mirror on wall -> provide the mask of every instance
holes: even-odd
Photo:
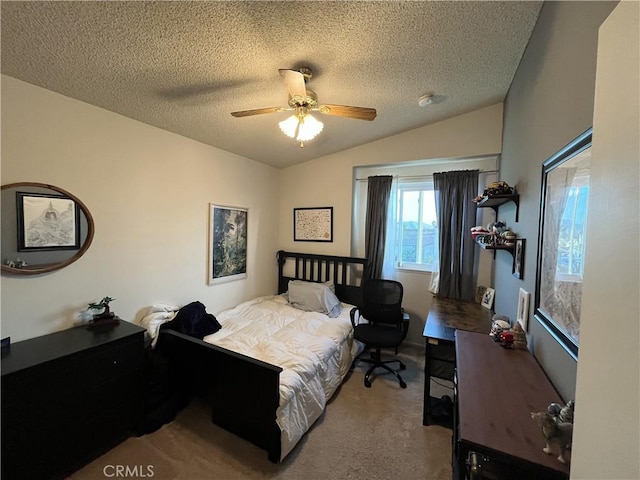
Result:
[[[18,275],[33,275],[51,272],[62,268],[78,260],[88,249],[92,241],[94,233],[94,221],[85,204],[72,194],[61,188],[52,185],[30,182],[21,182],[1,186],[1,252],[1,272]]]
[[[576,360],[579,346],[582,291],[584,268],[590,182],[591,150],[592,131],[590,129],[543,163],[543,175],[536,289],[536,303],[535,316]]]

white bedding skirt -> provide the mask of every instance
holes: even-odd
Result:
[[[277,422],[281,430],[281,460],[290,452],[304,434],[321,415],[328,401],[345,378],[355,357],[359,354],[363,346],[353,339],[353,331],[349,315],[352,305],[342,304],[342,313],[336,318],[330,318],[325,314],[303,311],[290,306],[283,295],[259,297],[215,315],[223,328],[214,334],[204,337],[204,341],[283,368],[280,377],[280,403],[277,412]]]

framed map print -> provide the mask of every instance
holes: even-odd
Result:
[[[333,242],[333,207],[320,207],[316,208],[294,208],[293,213],[293,219],[294,241],[331,242]]]

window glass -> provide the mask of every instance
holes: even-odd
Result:
[[[399,209],[398,220],[398,267],[405,268],[430,271],[436,271],[438,264],[438,231],[433,184],[430,180],[426,182],[400,182],[398,188],[398,199],[397,204]]]
[[[589,189],[589,185],[577,186],[574,183],[569,190],[567,202],[563,212],[560,227],[558,242],[557,278],[575,275],[582,277],[583,274],[586,231],[587,207]]]

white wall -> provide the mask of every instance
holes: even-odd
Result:
[[[468,157],[499,153],[501,148],[502,104],[497,104],[424,127],[281,170],[280,175],[281,187],[279,245],[286,250],[342,255],[351,255],[352,204],[355,167],[436,159]],[[292,211],[296,207],[334,206],[334,242],[312,244],[293,241]],[[407,340],[413,343],[423,344],[422,333],[431,298],[426,287],[429,282],[429,275],[406,273],[399,278],[408,292],[404,304],[405,308],[411,315],[411,329]]]
[[[640,358],[638,344],[640,337],[639,318],[640,252],[638,246],[640,230],[640,161],[640,3],[626,0],[616,8],[599,30],[590,193],[589,213],[598,220],[588,224],[586,253],[576,400],[576,414],[571,475],[571,479],[620,479],[637,480],[640,476]]]
[[[70,327],[88,303],[108,295],[116,298],[111,307],[122,319],[131,320],[142,308],[158,303],[182,305],[195,300],[202,301],[211,313],[258,295],[276,293],[277,272],[275,259],[278,237],[278,170],[264,165],[89,105],[2,75],[2,184],[24,181],[40,182],[55,185],[71,192],[86,204],[94,219],[96,228],[93,244],[81,259],[60,271],[36,276],[1,276],[1,334],[17,341]],[[208,229],[209,202],[249,208],[249,226],[248,279],[214,286],[207,285]]]

